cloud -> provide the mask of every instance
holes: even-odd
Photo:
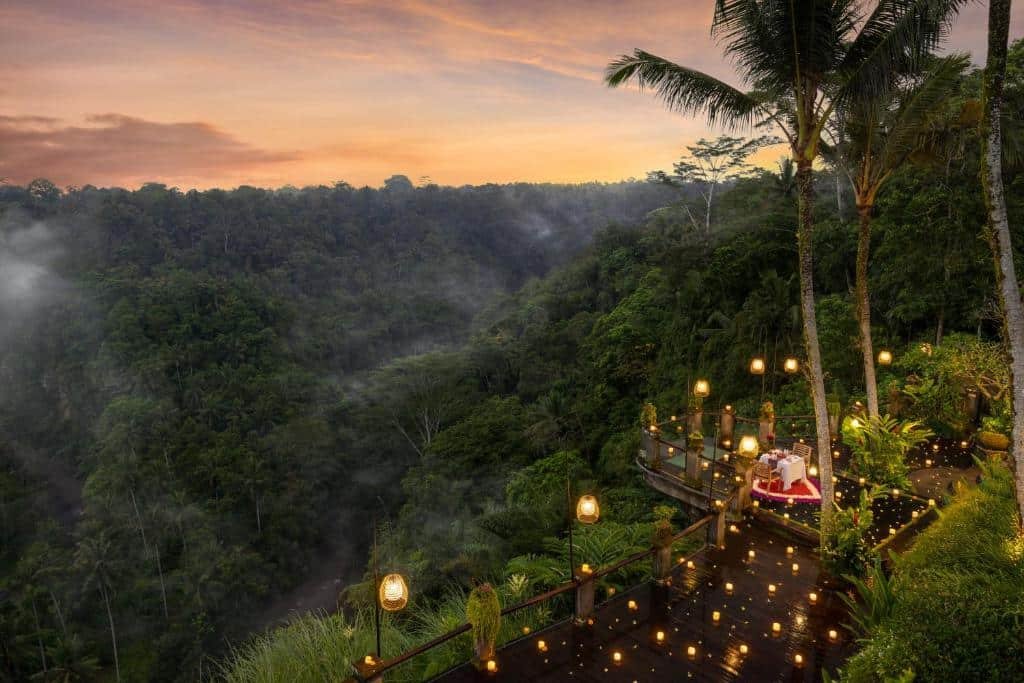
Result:
[[[158,179],[174,182],[237,174],[294,160],[297,154],[268,151],[250,146],[211,124],[202,122],[161,123],[113,113],[88,116],[85,126],[66,125],[55,118],[36,116],[0,116],[0,175],[15,183],[26,183],[35,177],[45,177],[60,185],[85,182],[100,185],[137,185],[148,180]]]

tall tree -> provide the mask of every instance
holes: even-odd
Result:
[[[1015,481],[1018,505],[1024,524],[1024,308],[1016,273],[1002,177],[1002,107],[1007,55],[1011,0],[991,0],[989,4],[988,53],[983,78],[982,157],[981,173],[987,212],[987,235],[992,251],[998,290],[1005,321],[1005,335],[1010,348],[1013,395],[1012,404],[1013,415],[1012,446],[1015,463]]]
[[[969,61],[966,55],[954,55],[937,61],[924,74],[879,97],[854,101],[841,108],[836,122],[838,142],[831,155],[835,164],[849,171],[858,214],[858,237],[855,276],[855,294],[860,344],[862,352],[866,393],[869,415],[876,416],[880,413],[872,339],[868,271],[873,214],[878,193],[891,175],[914,154],[928,146],[930,128],[933,118],[944,109],[947,97],[953,92]]]
[[[828,422],[823,372],[815,312],[813,273],[813,164],[820,154],[822,133],[838,105],[888,92],[900,75],[916,71],[945,34],[952,13],[963,0],[881,0],[868,12],[859,0],[716,0],[711,34],[721,40],[744,84],[752,88],[748,93],[713,77],[638,49],[608,64],[606,82],[611,88],[633,81],[642,89],[652,87],[670,109],[687,114],[705,113],[710,125],[721,124],[734,128],[759,124],[776,126],[790,146],[790,154],[797,168],[798,208],[798,265],[807,372],[814,407],[822,487],[822,526],[828,525],[834,507]]]

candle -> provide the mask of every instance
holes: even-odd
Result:
[[[889,530],[889,534],[890,536],[894,536],[896,533],[896,529],[892,527],[890,527]]]
[[[690,659],[691,659],[695,658],[696,654],[696,647],[691,645],[687,647],[687,654]]]
[[[739,647],[739,652],[744,655],[746,655],[749,651],[749,647],[745,644],[741,644]]]
[[[748,558],[750,559],[754,559],[756,554],[754,550],[749,550],[748,553]]]
[[[795,619],[797,626],[802,626],[805,620],[805,617],[801,615],[797,615]]]
[[[934,462],[930,459],[926,459],[925,461],[926,467],[931,468],[933,463]]]
[[[773,622],[772,625],[772,630],[773,634],[777,634],[776,635],[781,633],[781,624],[778,622]]]
[[[364,658],[364,664],[372,666],[374,663],[374,657],[371,655],[366,655]]]
[[[495,660],[488,660],[486,664],[486,668],[489,673],[497,673],[497,664]]]
[[[693,569],[695,568],[695,564],[692,560],[688,560],[686,564],[688,569]]]
[[[613,662],[616,664],[621,664],[622,660],[622,653],[618,651],[614,651],[612,655]]]
[[[582,573],[584,573],[588,574],[592,572],[590,565],[586,563],[583,563],[581,569]]]
[[[629,610],[632,611],[636,611],[638,608],[637,603],[633,600],[629,600],[627,604]]]
[[[792,566],[792,571],[794,574],[798,573],[799,569],[799,564],[797,563],[793,563]]]
[[[794,655],[794,662],[797,667],[802,666],[803,662],[803,656],[798,653]]]
[[[912,517],[913,519],[917,519],[919,517],[919,513],[917,510],[913,510],[915,511],[912,511]]]
[[[720,612],[716,610],[712,614],[712,618],[713,622],[718,623],[720,620]]]
[[[900,495],[900,489],[896,488],[893,488],[891,492],[893,497],[896,498]]]
[[[538,651],[542,652],[546,652],[548,651],[548,647],[545,641],[543,640],[539,640],[538,639],[537,644]]]
[[[725,591],[727,594],[731,594],[733,590],[733,584],[730,582],[726,582],[725,585]]]
[[[794,552],[794,547],[792,546],[787,546],[786,551],[787,556],[792,556]]]
[[[735,524],[731,524],[729,528],[730,532],[734,533],[738,533],[739,531],[738,527]]]
[[[866,485],[866,478],[864,477],[860,477],[858,481],[859,481],[859,485],[863,486]]]
[[[531,632],[531,628],[528,626],[524,626],[522,629],[523,635],[527,635]]]
[[[776,587],[775,584],[768,584],[768,591],[770,595],[774,595],[776,591]]]
[[[790,517],[789,513],[787,511],[783,516],[785,520],[788,520]]]
[[[936,503],[935,499],[931,499],[931,497],[928,501],[929,508],[930,507],[935,507]]]
[[[828,632],[828,638],[831,642],[835,642],[838,638],[838,634],[836,630],[831,628]]]
[[[818,597],[817,593],[813,592],[809,593],[809,600],[813,605],[817,602]]]
[[[834,494],[836,499],[840,499],[842,498],[842,494],[841,491],[835,491],[835,493]]]
[[[752,504],[755,509],[759,508],[759,500],[754,500]]]
[[[665,638],[665,632],[660,630],[656,632],[656,640],[659,644],[664,642]]]

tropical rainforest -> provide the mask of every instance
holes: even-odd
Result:
[[[773,363],[801,348],[795,168],[784,160],[774,169],[737,164],[725,178],[683,177],[613,184],[440,187],[395,176],[378,189],[347,186],[186,192],[152,183],[135,190],[57,187],[44,180],[0,188],[0,267],[10,273],[0,294],[0,644],[3,680],[258,680],[249,667],[284,667],[280,644],[317,633],[346,657],[369,649],[366,582],[372,565],[399,567],[408,576],[418,614],[388,628],[386,647],[399,648],[451,624],[451,596],[486,579],[517,595],[564,580],[565,473],[582,489],[599,491],[608,524],[586,531],[584,552],[599,562],[645,546],[665,500],[641,485],[635,467],[642,404],[684,408],[691,378],[714,377],[713,400],[755,415],[762,386],[745,371],[750,356],[762,353]],[[944,140],[895,171],[875,201],[869,276],[875,344],[889,348],[998,343],[1002,331],[980,182],[979,71],[965,70],[931,124]],[[858,212],[849,180],[838,163],[817,173],[814,235],[816,307],[827,390],[843,403],[865,397],[855,296]],[[273,604],[315,574],[336,580],[326,611],[249,641],[285,616]],[[1024,180],[1012,144],[1018,128],[1008,124],[1005,181],[1014,244],[1024,244]],[[1005,96],[1008,121],[1024,121],[1024,43],[1010,50]],[[772,374],[779,413],[808,413],[812,409],[805,379]],[[879,374],[880,394],[898,393],[915,367],[898,365]],[[943,429],[941,400],[921,417]]]

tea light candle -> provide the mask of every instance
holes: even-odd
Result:
[[[731,524],[729,528],[730,532],[734,533],[738,533],[739,531],[738,527],[735,524]]]
[[[693,569],[695,568],[695,564],[692,560],[688,560],[686,564],[688,569]]]
[[[795,618],[795,623],[796,621],[797,626],[801,626],[804,624],[805,618],[805,617],[801,615],[797,615]]]
[[[896,488],[893,488],[891,492],[893,497],[894,498],[895,498],[899,497],[900,493],[900,489]]]
[[[545,641],[543,640],[538,640],[537,643],[537,647],[538,651],[542,652],[546,652],[548,651],[548,647]]]
[[[814,477],[818,476],[818,470],[817,466],[814,465],[810,466],[810,467],[808,472],[809,476]]]
[[[790,518],[790,516],[788,512],[785,512],[783,516],[785,520],[791,519]]]
[[[926,459],[925,461],[926,467],[931,468],[933,464],[933,461],[930,459]]]
[[[730,582],[726,582],[725,585],[725,591],[727,594],[731,594],[733,590],[733,584]]]
[[[497,673],[497,664],[495,660],[488,660],[486,664],[486,668],[488,673]]]
[[[813,592],[809,593],[809,599],[810,603],[814,604],[817,602],[818,596],[816,592]]]
[[[656,640],[659,644],[663,643],[665,639],[665,635],[664,631],[657,631],[655,636]]]
[[[776,588],[775,584],[768,584],[768,591],[769,595],[774,595],[776,591]]]
[[[894,536],[896,533],[896,529],[892,527],[890,527],[889,530],[889,534],[890,536]]]
[[[691,659],[695,658],[696,656],[696,647],[691,645],[687,647],[687,656]]]
[[[866,478],[864,477],[860,477],[858,481],[860,486],[862,486],[866,485]]]
[[[936,506],[936,502],[935,499],[931,499],[931,497],[928,501],[928,506],[930,507],[934,507]]]
[[[366,655],[364,658],[364,664],[372,666],[374,663],[374,657],[371,655]]]
[[[754,500],[752,504],[752,505],[755,509],[759,509],[759,500]]]
[[[720,612],[716,610],[712,614],[712,618],[713,622],[717,624],[720,620]]]
[[[585,563],[581,565],[581,572],[587,574],[592,573],[592,570],[589,564]]]
[[[828,639],[832,642],[836,642],[838,638],[838,634],[836,630],[831,628],[828,632]]]
[[[531,632],[531,628],[528,626],[524,626],[522,629],[523,635],[527,635]]]
[[[747,554],[749,559],[754,559],[756,554],[754,550],[750,549]]]
[[[792,556],[794,552],[794,547],[792,546],[787,546],[786,551],[787,556]]]
[[[772,632],[777,635],[781,633],[781,624],[778,622],[773,622],[772,625]]]
[[[912,517],[913,519],[917,519],[919,517],[919,513],[917,510],[913,510],[915,511],[912,511]]]
[[[938,443],[936,443],[932,445],[932,449],[934,452],[938,452],[940,447]]]
[[[799,564],[797,563],[793,563],[792,566],[792,571],[794,574],[798,573],[799,569]]]
[[[748,654],[749,650],[749,648],[746,644],[742,644],[739,646],[739,650],[740,654],[744,655]]]
[[[636,611],[638,608],[637,603],[633,600],[629,600],[627,604],[628,609],[631,611]]]
[[[622,653],[618,651],[614,651],[612,654],[612,659],[615,664],[621,664],[623,657]]]
[[[803,665],[803,655],[798,653],[794,655],[794,661],[795,665],[799,667]]]

